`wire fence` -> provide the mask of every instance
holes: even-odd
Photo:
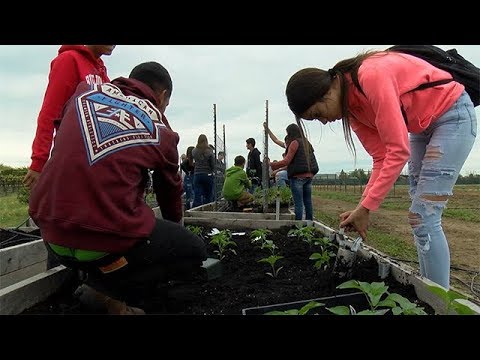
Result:
[[[23,183],[20,180],[15,182],[7,181],[0,181],[0,197],[5,196],[16,193],[23,187]]]
[[[337,174],[317,174],[312,181],[312,186],[314,190],[336,191],[350,193],[358,194],[362,194],[368,182],[368,178],[366,177],[362,179],[355,177],[344,176]],[[401,175],[394,184],[392,191],[389,196],[393,197],[397,195],[397,185],[408,185],[408,177],[404,175]]]

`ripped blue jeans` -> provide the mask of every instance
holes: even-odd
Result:
[[[410,194],[412,201],[409,217],[409,222],[412,227],[418,255],[421,275],[438,284],[448,289],[450,276],[450,254],[448,244],[442,226],[442,213],[447,204],[449,196],[453,195],[453,189],[462,168],[473,146],[477,130],[477,121],[473,105],[468,95],[465,91],[451,108],[423,132],[419,134],[410,134],[411,157],[408,166],[409,172]]]

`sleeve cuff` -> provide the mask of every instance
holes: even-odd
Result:
[[[375,200],[368,196],[361,202],[361,204],[362,206],[371,211],[375,211],[380,207],[381,201]]]
[[[46,162],[47,161],[33,160],[31,164],[29,168],[29,169],[33,171],[40,172],[42,171],[44,166]]]

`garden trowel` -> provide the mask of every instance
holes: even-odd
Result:
[[[344,233],[345,229],[341,228],[335,234],[338,245],[338,249],[336,258],[335,263],[333,268],[333,272],[338,274],[342,277],[347,276],[355,262],[357,254],[358,249],[361,247],[362,239],[361,237],[356,238],[353,242],[348,241],[345,237]]]

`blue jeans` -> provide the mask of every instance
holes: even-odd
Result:
[[[209,203],[214,201],[214,176],[206,174],[195,174],[193,182],[194,182],[194,200],[193,207],[195,207]]]
[[[191,208],[192,203],[194,199],[194,193],[193,180],[194,176],[192,175],[185,175],[184,177],[183,184],[183,188],[185,192],[185,209],[187,210]]]
[[[290,177],[290,186],[294,203],[295,215],[295,220],[303,220],[303,215],[304,209],[305,207],[305,220],[313,220],[312,190],[312,178],[300,178]]]
[[[286,169],[281,171],[279,171],[276,176],[276,180],[277,186],[282,187],[288,186],[286,185],[289,184],[289,181]]]
[[[408,166],[409,172],[410,194],[412,201],[410,209],[409,222],[412,227],[418,255],[421,275],[438,284],[448,289],[450,274],[450,254],[448,244],[441,223],[443,211],[447,204],[446,197],[453,195],[453,189],[462,168],[473,146],[477,130],[477,121],[473,104],[465,91],[451,108],[423,132],[419,134],[410,134],[411,157]]]

